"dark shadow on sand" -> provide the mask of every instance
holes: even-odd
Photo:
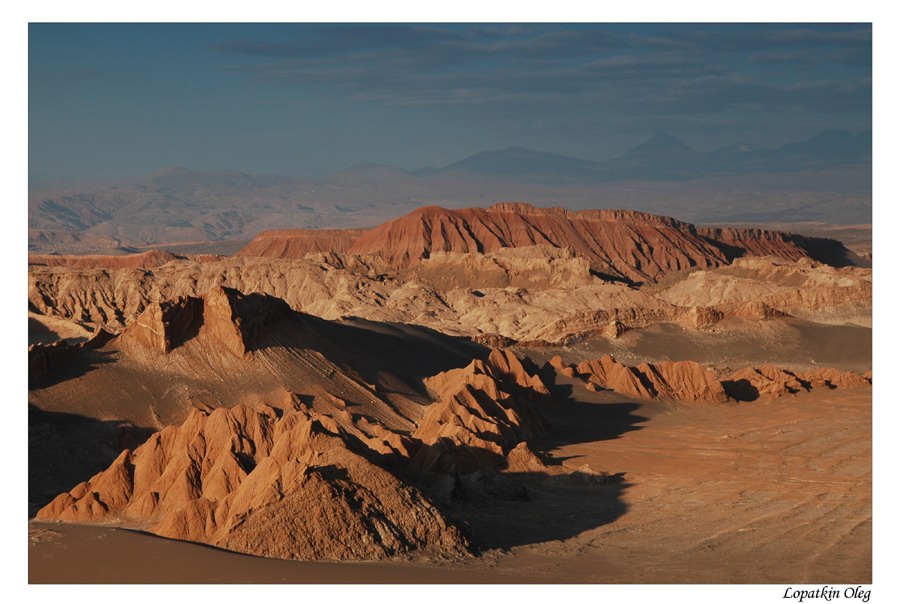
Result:
[[[29,352],[29,390],[49,387],[64,381],[80,377],[104,364],[115,362],[115,352],[83,348],[63,344],[55,347],[36,347]]]
[[[60,493],[68,491],[81,482],[106,469],[123,449],[137,447],[153,434],[154,430],[138,427],[123,421],[101,421],[76,414],[44,411],[29,403],[28,410],[28,508],[30,517]]]

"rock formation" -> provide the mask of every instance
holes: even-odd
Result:
[[[799,333],[813,321],[865,325],[871,314],[871,270],[823,265],[815,259],[841,250],[812,240],[753,229],[701,229],[663,216],[611,210],[577,212],[500,203],[488,209],[451,210],[424,208],[370,231],[267,231],[234,258],[179,257],[158,253],[125,258],[33,258],[29,271],[29,317],[48,334],[75,334],[68,342],[49,339],[29,348],[29,402],[36,438],[54,437],[57,449],[89,461],[43,484],[29,504],[41,520],[114,523],[249,554],[289,559],[365,560],[412,555],[463,557],[475,549],[478,526],[498,510],[465,515],[500,500],[537,501],[562,484],[566,498],[578,487],[602,488],[615,478],[583,466],[579,471],[541,458],[548,430],[571,429],[568,440],[598,438],[621,428],[587,423],[608,421],[607,410],[567,399],[570,386],[615,393],[617,397],[573,391],[598,403],[621,397],[719,405],[821,389],[869,387],[872,376],[818,367],[812,359],[800,371],[768,365],[731,370],[747,360],[619,362],[611,354],[574,364],[554,356],[542,370],[509,349],[578,343],[560,353],[580,360],[613,349],[620,358],[658,359],[676,342],[725,347],[751,329],[767,330],[769,347],[778,335]],[[65,456],[56,452],[34,461],[34,477]],[[131,441],[114,438],[122,425]],[[103,442],[86,442],[106,432]]]
[[[77,360],[81,351],[98,349],[102,347],[115,336],[101,328],[100,328],[86,340],[73,345],[62,340],[47,344],[32,344],[28,349],[29,387],[39,384],[44,380],[57,373],[63,371]]]
[[[427,409],[413,436],[427,446],[422,448],[412,462],[414,467],[426,470],[457,471],[462,467],[476,468],[503,465],[504,456],[523,443],[545,432],[539,415],[532,405],[537,398],[549,395],[547,388],[536,374],[527,370],[520,360],[509,350],[494,349],[486,360],[475,360],[466,367],[444,372],[426,380],[425,384],[438,400]]]
[[[637,399],[662,399],[677,402],[697,402],[722,403],[737,401],[752,401],[762,397],[773,398],[824,387],[829,389],[863,387],[871,384],[871,378],[854,372],[825,368],[810,372],[797,373],[771,365],[743,368],[723,379],[694,361],[642,363],[635,367],[621,364],[610,355],[568,366],[557,354],[546,364],[547,368],[564,376],[583,380],[590,390],[608,390]]]
[[[766,258],[747,257],[736,260],[731,265],[709,270],[698,270],[650,289],[656,298],[684,308],[709,307],[725,316],[753,319],[764,319],[791,316],[821,323],[871,325],[872,295],[872,270],[850,267],[836,268],[803,258],[793,262],[772,257]]]
[[[609,354],[598,359],[579,363],[573,372],[583,377],[591,384],[602,389],[615,391],[636,398],[662,398],[670,400],[686,402],[693,401],[726,402],[728,398],[714,374],[697,363],[692,361],[673,362],[669,361],[653,364],[643,363],[636,367],[629,367],[618,362]],[[560,366],[561,360],[556,360],[556,366]]]
[[[151,532],[177,539],[200,541],[242,553],[289,559],[377,559],[420,551],[462,556],[468,550],[467,540],[420,491],[377,464],[379,454],[332,422],[300,410],[285,411],[266,406],[256,409],[239,406],[208,413],[195,409],[181,426],[165,428],[136,449],[123,451],[108,469],[56,498],[38,513],[38,519],[87,522],[127,519],[149,524]]]
[[[256,256],[300,259],[311,253],[333,252],[338,253],[348,252],[356,241],[366,231],[355,229],[340,230],[332,229],[294,229],[290,230],[271,230],[258,233],[250,244],[239,251],[237,255],[246,256]]]
[[[847,250],[838,242],[758,229],[700,229],[672,218],[624,210],[587,210],[575,212],[559,208],[540,208],[523,203],[499,203],[487,208],[450,210],[434,206],[424,207],[368,231],[329,231],[317,236],[303,230],[262,234],[240,254],[301,259],[309,250],[322,251],[331,242],[331,251],[347,251],[354,254],[379,255],[397,269],[414,266],[438,252],[473,253],[485,254],[502,249],[540,245],[572,249],[576,254],[589,260],[594,270],[614,278],[634,282],[653,282],[668,273],[693,267],[712,268],[726,264],[739,256],[775,256],[792,261],[803,257],[841,263]]]
[[[124,345],[131,345],[162,354],[169,352],[199,330],[204,318],[203,301],[197,298],[181,297],[172,301],[151,303],[123,333],[119,338]]]
[[[740,400],[755,400],[762,396],[775,398],[807,391],[817,388],[835,389],[840,388],[856,388],[871,385],[871,370],[863,375],[850,371],[842,371],[832,368],[825,368],[804,372],[795,372],[769,365],[756,368],[748,367],[736,372],[721,382],[731,397]]]
[[[848,371],[840,371],[833,368],[822,368],[815,371],[798,373],[798,377],[809,384],[811,388],[824,387],[833,389],[840,388],[847,388],[862,387],[871,384],[871,371],[866,375],[861,375],[857,373]]]
[[[299,260],[236,257],[214,262],[176,260],[158,268],[90,270],[32,266],[29,270],[29,301],[37,322],[60,319],[92,329],[100,326],[115,332],[133,322],[149,305],[182,297],[199,297],[218,285],[245,293],[260,293],[284,299],[291,308],[328,319],[352,316],[376,320],[423,325],[451,335],[462,335],[505,346],[517,342],[565,343],[577,338],[598,334],[613,339],[627,331],[662,322],[678,322],[696,329],[709,329],[727,319],[766,320],[793,317],[819,323],[871,326],[871,269],[835,268],[802,259],[794,263],[772,258],[743,258],[720,268],[670,276],[658,285],[639,288],[609,282],[593,274],[586,259],[553,247],[507,248],[491,254],[436,253],[409,270],[398,272],[375,258],[334,254],[311,254]]]
[[[151,250],[146,252],[120,255],[95,255],[73,256],[51,255],[29,255],[28,260],[30,266],[65,267],[81,269],[104,269],[135,268],[146,269],[159,267],[177,258],[174,254],[165,251]]]

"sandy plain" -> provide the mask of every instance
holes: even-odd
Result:
[[[661,402],[631,401],[605,393],[593,393],[562,377],[556,388],[573,390],[567,402],[543,409],[550,421],[550,435],[537,444],[548,458],[573,469],[585,464],[621,475],[619,480],[589,489],[569,489],[546,477],[533,476],[522,501],[498,501],[469,516],[490,547],[482,556],[460,561],[419,560],[371,563],[296,562],[258,558],[113,527],[29,522],[29,583],[202,583],[209,582],[366,583],[385,582],[440,583],[564,582],[627,583],[870,583],[872,570],[872,402],[870,389],[804,393],[771,401],[722,406],[675,407]]]

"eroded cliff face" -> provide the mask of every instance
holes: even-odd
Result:
[[[120,339],[125,346],[131,345],[161,354],[167,353],[197,332],[204,321],[203,301],[197,298],[181,297],[172,301],[151,303],[143,311],[128,327],[122,334]]]
[[[773,367],[747,368],[723,378],[695,362],[659,362],[627,366],[608,356],[570,366],[556,357],[542,370],[503,348],[420,380],[424,395],[406,377],[385,375],[376,365],[364,370],[377,381],[368,384],[352,366],[380,353],[373,341],[324,321],[295,313],[280,299],[215,286],[203,296],[153,304],[118,336],[93,341],[105,354],[120,355],[117,363],[97,366],[79,387],[111,383],[103,375],[145,375],[149,368],[163,375],[167,384],[205,376],[210,386],[235,373],[257,402],[218,401],[218,406],[191,399],[184,421],[161,429],[139,446],[124,450],[106,469],[56,497],[38,512],[38,519],[71,522],[113,522],[140,527],[166,537],[196,541],[255,555],[293,559],[376,559],[413,553],[461,557],[477,549],[452,504],[457,489],[483,497],[528,497],[520,483],[497,486],[483,476],[531,476],[566,480],[593,488],[609,478],[588,469],[570,470],[547,464],[533,451],[547,432],[543,412],[558,396],[541,376],[544,370],[580,380],[587,389],[612,391],[633,399],[661,399],[677,404],[717,404],[782,396],[814,388],[867,387],[871,377],[828,369],[801,374]],[[145,396],[155,391],[146,383]]]
[[[92,458],[90,468],[41,492],[40,520],[115,523],[250,554],[290,559],[373,559],[413,555],[463,557],[478,549],[473,510],[499,500],[527,501],[562,485],[558,503],[579,488],[605,488],[612,477],[583,467],[576,471],[543,453],[564,428],[577,431],[564,409],[604,402],[655,400],[659,408],[708,405],[691,411],[712,414],[721,405],[777,399],[816,389],[869,388],[872,376],[806,364],[803,370],[775,366],[662,360],[668,354],[633,355],[627,364],[593,349],[633,351],[648,332],[632,332],[662,322],[680,345],[704,330],[705,343],[732,326],[771,331],[773,344],[785,325],[807,321],[865,324],[871,317],[871,270],[819,264],[812,242],[768,231],[699,229],[673,219],[626,211],[572,212],[501,203],[493,208],[453,211],[427,207],[369,232],[269,232],[235,258],[146,256],[130,259],[39,262],[30,266],[29,314],[97,330],[82,343],[40,344],[29,348],[30,403],[46,437],[76,414],[81,420],[75,436],[126,427],[132,439]],[[541,369],[508,347],[541,359],[544,353],[528,347],[575,343],[558,349],[576,364],[555,356]]]
[[[114,256],[108,255],[65,256],[61,255],[29,255],[29,266],[66,267],[78,269],[116,269],[120,268],[147,269],[155,268],[177,259],[175,255],[164,251],[152,250],[146,252]]]
[[[681,307],[711,307],[732,316],[751,318],[775,318],[786,315],[817,322],[835,324],[849,323],[871,327],[872,291],[872,269],[850,267],[836,268],[803,258],[793,262],[772,258],[750,258],[738,259],[730,265],[707,271],[695,271],[680,278],[650,288],[657,298]]]
[[[290,229],[263,231],[255,236],[253,241],[236,254],[240,256],[300,259],[311,253],[344,253],[349,252],[353,245],[366,231],[358,229],[339,230],[335,229]]]
[[[865,375],[850,371],[842,371],[832,368],[825,368],[804,372],[797,372],[770,365],[743,368],[723,377],[694,361],[647,363],[631,366],[618,362],[611,354],[576,364],[568,364],[558,355],[549,360],[546,366],[563,376],[580,379],[589,390],[607,390],[637,399],[660,399],[681,403],[724,403],[756,400],[762,397],[773,398],[809,391],[815,388],[829,389],[866,387],[871,385],[871,372]]]
[[[489,253],[500,249],[540,245],[573,249],[576,254],[589,260],[594,269],[611,277],[633,282],[652,282],[669,273],[694,267],[711,268],[725,264],[738,254],[773,255],[794,260],[807,256],[801,244],[786,237],[771,235],[766,231],[729,233],[727,253],[715,238],[716,232],[699,233],[693,226],[670,218],[623,210],[594,210],[573,212],[557,208],[538,208],[525,204],[504,203],[481,209],[448,210],[437,207],[424,208],[380,226],[362,235],[350,249],[352,253],[380,255],[397,268],[415,265],[439,251]]]
[[[587,259],[593,269],[610,277],[634,283],[654,282],[666,274],[695,267],[715,268],[743,256],[772,256],[792,261],[808,258],[833,264],[847,263],[848,251],[839,242],[759,229],[735,228],[701,228],[667,217],[626,210],[595,210],[571,211],[560,208],[540,208],[523,203],[498,203],[488,208],[446,209],[435,206],[424,207],[368,231],[323,231],[295,230],[262,233],[242,251],[241,255],[300,259],[310,252],[345,252],[362,255],[378,255],[398,271],[414,266],[440,252],[485,254],[508,248],[542,246],[571,250],[580,257]]]
[[[126,450],[106,470],[56,498],[38,513],[38,519],[83,522],[123,520],[149,525],[151,532],[171,538],[203,542],[236,551],[262,556],[293,559],[378,559],[422,550],[457,556],[467,553],[468,541],[423,493],[378,464],[381,453],[339,427],[333,420],[301,410],[238,406],[209,412],[194,410],[181,426],[163,429],[134,451]]]
[[[261,293],[284,299],[291,308],[329,319],[352,316],[428,326],[448,334],[501,343],[524,342],[562,343],[594,333],[614,338],[629,330],[660,322],[677,322],[704,330],[728,318],[759,320],[793,317],[829,324],[871,325],[871,270],[851,267],[836,268],[811,260],[839,243],[756,229],[700,229],[672,218],[622,210],[571,211],[518,204],[500,204],[484,209],[447,210],[435,207],[423,208],[369,231],[267,231],[235,258],[177,257],[162,252],[119,257],[36,259],[29,269],[29,305],[37,314],[119,331],[151,306],[183,297],[199,297],[217,285],[247,294]],[[148,314],[141,320],[148,324],[154,321]]]
[[[413,553],[460,557],[472,551],[470,539],[445,512],[453,486],[462,473],[495,470],[552,473],[529,448],[529,442],[544,432],[540,416],[533,404],[550,393],[532,368],[507,350],[493,350],[486,358],[424,380],[435,398],[414,430],[406,433],[387,428],[369,414],[349,413],[345,404],[322,414],[291,393],[252,405],[238,404],[228,408],[192,408],[181,425],[165,427],[136,448],[124,450],[109,467],[52,500],[38,512],[37,519],[70,522],[115,522],[138,526],[162,536],[201,542],[255,555],[294,559],[376,559]],[[157,341],[134,340],[156,352]],[[221,299],[227,292],[212,292],[205,298]],[[423,491],[422,479],[433,487]],[[418,476],[418,484],[405,476]]]
[[[515,455],[526,455],[528,441],[546,433],[538,411],[531,405],[537,398],[549,396],[549,391],[536,372],[536,367],[529,371],[513,353],[507,350],[494,349],[485,360],[474,360],[467,367],[446,371],[425,380],[425,384],[438,401],[427,408],[413,436],[424,444],[412,463],[415,467],[425,470],[458,471],[463,468],[473,471],[479,468],[501,468],[510,466],[508,457],[517,447],[524,446]]]
[[[541,247],[504,249],[492,254],[437,253],[413,268],[397,273],[377,258],[330,254],[310,255],[301,260],[234,258],[214,262],[174,261],[153,270],[135,269],[86,270],[31,266],[29,273],[29,303],[34,313],[116,331],[133,322],[148,306],[182,297],[198,297],[219,286],[249,294],[259,293],[283,299],[291,308],[331,320],[349,316],[427,326],[450,335],[458,335],[495,343],[533,342],[560,343],[595,333],[615,338],[630,330],[662,322],[677,322],[695,329],[709,329],[726,319],[765,320],[794,317],[817,323],[871,326],[872,269],[846,267],[838,269],[804,259],[793,262],[771,258],[743,258],[720,268],[673,274],[654,286],[637,288],[607,281],[591,273],[587,260],[564,250]]]

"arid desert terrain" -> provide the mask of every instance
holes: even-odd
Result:
[[[34,583],[269,582],[871,583],[872,577],[872,249],[863,227],[817,230],[814,237],[756,225],[698,226],[674,218],[626,210],[572,210],[502,202],[487,208],[422,207],[371,229],[263,231],[231,256],[156,250],[113,256],[29,255],[29,581]]]

